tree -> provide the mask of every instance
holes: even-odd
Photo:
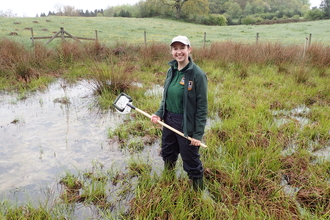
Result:
[[[118,17],[131,17],[131,14],[127,11],[123,9],[121,9],[120,14],[119,12]]]
[[[227,13],[233,18],[239,18],[242,14],[242,10],[239,5],[238,3],[234,2],[228,2],[224,4],[227,8]]]
[[[57,15],[55,14],[57,13],[49,11],[47,16]]]
[[[184,15],[188,16],[189,15],[207,15],[209,12],[209,5],[207,0],[190,0],[183,6],[181,14]]]
[[[247,2],[245,7],[244,10],[245,15],[249,15],[252,14],[252,7],[250,3],[248,2]]]
[[[248,1],[249,0],[231,0],[231,2],[235,2],[235,3],[239,4],[240,8],[243,9],[244,9],[244,8],[246,5]]]
[[[54,7],[56,10],[56,15],[62,16],[63,14],[63,13],[62,9],[63,5],[58,3],[54,5]]]
[[[181,16],[182,9],[183,5],[189,0],[162,0],[163,4],[166,5],[170,6],[171,7],[175,10],[175,16],[178,20]]]
[[[260,14],[262,13],[271,11],[271,6],[267,3],[262,0],[254,0],[252,4],[252,8],[253,14]]]
[[[161,15],[163,11],[163,5],[162,1],[152,0],[147,0],[145,1],[140,1],[140,2],[136,4],[136,6],[138,9],[138,11],[136,15],[138,17],[152,17]],[[168,8],[167,6],[166,8]]]
[[[226,12],[225,7],[224,5],[226,1],[224,0],[209,0],[210,13],[213,14],[222,14]]]
[[[79,11],[73,6],[65,5],[67,6],[63,6],[63,15],[66,16],[77,16],[79,15]]]
[[[324,18],[330,18],[330,0],[322,0],[322,1],[319,8],[324,12]]]
[[[220,26],[226,26],[228,22],[225,16],[221,15],[219,16],[218,17],[218,22]]]
[[[225,0],[209,0],[208,3],[209,1],[209,5],[210,13],[212,14],[216,13],[217,14],[222,14],[226,12],[225,5],[224,7],[225,2],[228,2]]]
[[[249,25],[254,24],[255,23],[255,19],[251,16],[248,16],[242,19],[242,24]]]
[[[15,14],[11,11],[13,10],[7,9],[9,10],[5,11],[0,10],[0,17],[15,17],[18,15],[16,14]]]
[[[309,10],[305,16],[305,19],[312,20],[318,20],[323,18],[324,16],[324,14],[320,9],[316,8],[311,9],[313,10]]]

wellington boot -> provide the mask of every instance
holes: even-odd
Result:
[[[205,188],[203,179],[202,177],[200,178],[193,178],[193,189],[196,191],[203,191]]]
[[[175,169],[176,163],[176,162],[169,161],[165,161],[164,164],[164,170],[173,171]]]

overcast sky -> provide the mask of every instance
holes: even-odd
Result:
[[[47,15],[49,11],[55,12],[57,11],[55,5],[60,5],[73,6],[77,9],[88,10],[94,11],[96,9],[105,9],[109,6],[116,6],[118,5],[129,4],[133,5],[141,0],[1,0],[0,11],[7,12],[5,11],[11,10],[13,14],[22,17],[35,17],[37,13],[39,16],[41,12]],[[322,0],[310,0],[312,6],[319,6]]]
[[[0,11],[7,12],[5,11],[11,10],[13,14],[17,14],[17,16],[31,17],[35,17],[37,13],[39,16],[41,12],[47,15],[49,11],[55,12],[57,11],[55,5],[73,6],[78,9],[93,11],[96,9],[105,9],[109,6],[115,6],[119,5],[128,4],[134,5],[134,4],[139,2],[141,0],[1,0],[0,7]]]

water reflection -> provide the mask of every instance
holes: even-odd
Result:
[[[309,123],[309,119],[306,116],[310,113],[310,109],[306,106],[305,105],[301,105],[294,109],[290,110],[285,110],[273,111],[274,120],[277,126],[279,127],[284,124],[289,122],[290,120],[297,121],[302,127],[308,124]]]
[[[114,128],[117,124],[122,122],[124,116],[111,112],[99,112],[93,102],[92,93],[87,81],[82,81],[72,86],[67,85],[63,79],[49,86],[47,92],[38,92],[19,102],[16,95],[0,94],[0,110],[1,114],[0,123],[0,194],[26,192],[38,193],[41,187],[55,182],[59,173],[77,168],[82,170],[90,166],[92,161],[96,160],[107,166],[115,164],[119,166],[123,165],[125,156],[123,152],[118,150],[116,146],[108,143],[107,136],[107,128]],[[68,100],[63,102],[57,100]]]

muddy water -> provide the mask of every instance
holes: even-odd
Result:
[[[49,187],[58,181],[58,175],[64,175],[65,171],[83,170],[91,167],[92,161],[98,161],[106,167],[123,167],[129,155],[118,149],[116,144],[110,143],[107,137],[108,128],[113,128],[123,121],[126,116],[110,111],[101,113],[95,106],[91,88],[85,80],[71,86],[61,80],[49,86],[48,90],[30,95],[25,99],[18,101],[17,95],[0,94],[0,195],[4,195],[8,198],[15,194],[21,200],[26,193],[35,196],[39,194],[40,188]],[[156,154],[156,150],[150,154]]]

